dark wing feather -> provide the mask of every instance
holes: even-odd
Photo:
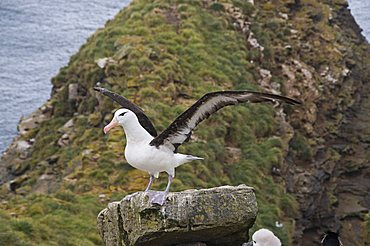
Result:
[[[218,110],[226,106],[246,102],[256,103],[268,101],[273,102],[279,101],[294,105],[301,103],[295,100],[285,97],[279,95],[248,91],[221,91],[217,92],[213,92],[206,94],[183,113],[179,116],[176,119],[172,124],[159,135],[151,141],[150,145],[158,147],[164,145],[176,152],[177,147],[186,141],[187,141],[190,136],[193,129],[202,121]]]
[[[94,87],[94,91],[95,90],[109,97],[113,100],[120,104],[122,107],[130,110],[136,114],[140,123],[153,137],[157,137],[157,133],[152,123],[148,117],[147,117],[142,109],[130,101],[126,98],[122,96],[108,90],[104,88],[98,87]]]

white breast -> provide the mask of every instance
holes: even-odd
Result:
[[[175,166],[176,162],[173,152],[162,148],[158,149],[154,146],[150,146],[149,143],[139,143],[135,144],[127,144],[125,151],[125,157],[128,163],[132,166],[138,169],[152,173],[162,172],[164,171],[168,172],[172,170]]]

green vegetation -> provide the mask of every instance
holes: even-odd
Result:
[[[257,82],[260,78],[258,68],[270,69],[273,75],[271,81],[283,86],[286,79],[280,66],[283,62],[299,58],[316,68],[339,59],[338,53],[333,51],[328,42],[323,50],[316,47],[306,52],[303,48],[298,55],[299,46],[291,35],[291,24],[278,17],[278,11],[289,11],[283,3],[261,2],[254,6],[240,0],[221,1],[206,7],[202,1],[189,1],[179,0],[163,1],[135,0],[102,28],[95,32],[52,81],[54,92],[52,97],[53,117],[28,134],[27,138],[35,138],[32,155],[26,160],[27,166],[24,171],[28,175],[17,190],[17,195],[0,205],[0,242],[15,245],[100,245],[101,240],[95,228],[95,220],[98,213],[110,201],[120,199],[126,194],[144,189],[148,181],[148,175],[129,166],[123,157],[124,134],[121,129],[113,129],[108,136],[103,136],[102,129],[112,117],[112,111],[119,106],[106,97],[98,98],[92,88],[98,81],[104,87],[125,96],[141,106],[159,131],[163,130],[183,111],[206,92],[227,89],[244,89],[263,90]],[[172,187],[173,191],[230,184],[235,186],[242,183],[255,187],[259,208],[259,213],[254,229],[265,227],[272,229],[281,238],[284,245],[291,245],[294,229],[293,219],[297,216],[299,205],[293,196],[287,193],[283,178],[271,176],[271,167],[281,167],[288,149],[294,159],[307,162],[313,158],[312,144],[304,133],[295,133],[291,140],[286,135],[278,135],[278,119],[272,105],[245,105],[224,109],[199,126],[193,135],[194,140],[181,147],[179,151],[203,157],[205,161],[184,165],[178,168]],[[334,39],[337,34],[325,22],[329,14],[328,6],[313,0],[301,2],[306,7],[295,13],[295,27],[301,36],[314,31],[328,39]],[[246,35],[233,26],[232,19],[223,3],[230,3],[240,8],[242,13],[252,20],[251,29],[257,39],[264,48],[263,52],[246,46]],[[53,174],[55,181],[47,184],[52,194],[34,194],[42,174]],[[227,147],[240,148],[241,155],[237,163],[229,163],[227,156]],[[78,82],[79,98],[72,102],[68,100],[68,85]],[[113,60],[102,69],[96,65],[96,60],[110,56]],[[164,189],[167,180],[162,175],[160,180],[155,182],[153,189]],[[66,132],[70,141],[62,148],[58,142]],[[73,118],[73,128],[65,130],[62,126]],[[283,228],[275,228],[275,221],[285,223]],[[287,112],[293,112],[291,106],[285,106]],[[7,192],[3,186],[1,195],[5,197]],[[296,72],[297,81],[303,73]],[[99,194],[107,195],[100,201]],[[285,45],[292,45],[289,52]],[[48,161],[54,155],[55,162]]]
[[[100,207],[102,205],[98,200],[97,196],[87,195],[79,196],[69,191],[61,191],[50,196],[42,195],[31,195],[26,198],[15,198],[10,200],[6,205],[7,211],[12,211],[11,216],[3,211],[0,214],[0,238],[3,245],[15,245],[19,246],[34,245],[93,245],[101,244],[100,238],[95,231],[95,219]]]

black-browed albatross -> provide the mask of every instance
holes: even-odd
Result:
[[[94,87],[95,90],[109,97],[120,104],[123,108],[119,109],[115,112],[112,120],[104,129],[105,134],[114,127],[120,125],[123,127],[127,141],[125,152],[126,161],[132,166],[138,169],[148,172],[150,176],[150,180],[145,192],[149,191],[154,178],[158,178],[160,172],[166,172],[168,175],[168,183],[164,192],[149,192],[150,202],[162,205],[169,191],[170,185],[175,174],[175,168],[183,164],[191,161],[204,159],[196,156],[177,153],[177,147],[189,139],[193,129],[202,121],[218,110],[226,106],[246,102],[254,103],[265,102],[285,102],[293,105],[301,103],[293,99],[273,94],[249,91],[220,91],[207,93],[183,113],[166,129],[162,133],[158,135],[153,125],[142,109],[122,96],[100,87]]]

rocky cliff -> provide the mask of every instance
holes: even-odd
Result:
[[[167,127],[173,119],[206,92],[224,89],[250,89],[278,93],[304,101],[303,107],[274,108],[269,105],[246,105],[223,110],[199,126],[192,139],[179,151],[206,158],[202,163],[184,165],[178,169],[172,189],[204,188],[228,184],[233,185],[244,183],[255,188],[260,211],[253,230],[263,227],[271,229],[287,245],[316,245],[325,230],[339,231],[345,245],[362,245],[369,241],[369,120],[370,49],[353,19],[344,0],[249,1],[234,0],[212,1],[157,1],[135,0],[104,27],[98,30],[52,81],[53,91],[50,100],[32,115],[23,119],[19,125],[20,134],[0,160],[1,206],[0,217],[1,241],[22,245],[52,244],[89,245],[102,244],[94,228],[96,214],[110,201],[119,200],[125,195],[145,188],[147,180],[146,174],[131,168],[123,158],[124,136],[120,128],[103,137],[102,128],[112,117],[112,111],[119,106],[96,94],[92,89],[98,81],[101,86],[122,94],[141,106],[160,132]],[[153,188],[165,188],[166,179],[160,179]]]

